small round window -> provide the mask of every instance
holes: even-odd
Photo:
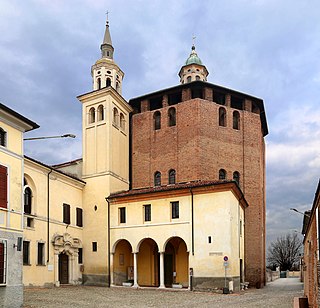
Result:
[[[98,71],[97,74],[100,74],[102,72]]]
[[[111,74],[111,71],[107,71],[108,74]]]

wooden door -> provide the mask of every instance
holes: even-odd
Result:
[[[69,271],[68,267],[69,259],[67,254],[63,253],[62,252],[59,256],[59,278],[60,284],[68,284],[69,282]]]

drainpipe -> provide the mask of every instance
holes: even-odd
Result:
[[[49,177],[50,175],[53,171],[53,169],[50,169],[50,171],[47,175],[47,209],[47,265],[49,262],[49,240],[50,222],[50,188],[49,181],[50,181]]]
[[[194,255],[194,200],[193,196],[194,197],[193,193],[192,188],[190,188],[191,198],[191,234],[192,232],[191,237],[191,245],[192,255]]]
[[[111,285],[111,277],[110,260],[110,201],[107,196],[106,198],[105,198],[108,204],[108,277],[109,275],[108,284],[109,289]]]

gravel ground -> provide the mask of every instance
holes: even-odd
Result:
[[[300,297],[303,295],[303,285],[298,278],[283,278],[270,283],[265,287],[261,289],[251,289],[238,293],[226,295],[220,294],[192,292],[183,290],[181,291],[170,291],[149,289],[134,289],[122,287],[106,288],[102,287],[74,286],[67,286],[49,289],[39,288],[25,289],[24,294],[24,308],[43,307],[224,307],[240,307],[266,307],[270,308],[274,307],[293,308],[293,298],[297,296]]]

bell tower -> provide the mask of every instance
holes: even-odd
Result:
[[[117,64],[113,60],[114,51],[109,30],[109,22],[107,21],[105,33],[101,49],[101,58],[92,66],[93,88],[91,92],[78,96],[79,100],[82,104],[82,143],[83,155],[82,178],[86,183],[83,193],[83,209],[86,213],[85,217],[83,239],[83,253],[86,263],[83,274],[83,282],[87,285],[93,284],[108,285],[109,277],[108,259],[109,255],[108,238],[108,206],[106,199],[111,193],[129,189],[129,115],[132,109],[121,94],[122,82],[124,74]]]
[[[103,41],[100,48],[101,50],[101,58],[92,66],[91,71],[92,76],[93,80],[93,90],[97,90],[102,88],[112,86],[120,95],[122,92],[122,81],[124,77],[124,73],[114,61],[113,56],[114,50],[109,29],[109,22],[107,19],[106,23],[106,27]]]

